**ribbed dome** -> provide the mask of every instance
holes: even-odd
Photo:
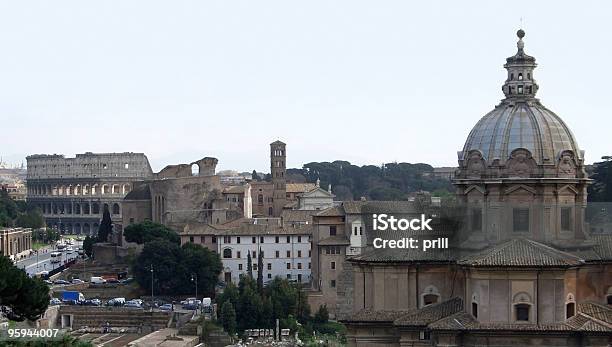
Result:
[[[581,154],[576,141],[568,126],[555,114],[536,101],[531,102],[518,102],[510,104],[503,103],[483,117],[471,131],[463,149],[464,160],[470,150],[480,150],[485,160],[490,163],[496,158],[503,162],[509,158],[511,152],[519,147],[529,150],[538,164],[550,164],[555,163],[558,155],[564,150],[571,150],[578,158]]]
[[[576,158],[581,159],[582,154],[579,149],[574,137],[567,125],[554,113],[543,106],[535,96],[539,88],[533,76],[533,70],[537,65],[534,57],[527,55],[524,50],[524,43],[522,39],[525,35],[524,31],[518,30],[517,54],[506,59],[505,67],[509,73],[502,89],[506,97],[497,107],[482,118],[471,131],[459,157],[460,160],[466,160],[471,150],[479,150],[482,154],[482,158],[490,164],[497,158],[501,164],[507,161],[514,149],[523,148],[528,150],[537,164],[555,164],[562,151],[571,150]]]

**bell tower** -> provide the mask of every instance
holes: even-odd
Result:
[[[271,172],[273,187],[273,207],[272,216],[279,218],[286,203],[286,144],[280,141],[276,141],[270,144]]]

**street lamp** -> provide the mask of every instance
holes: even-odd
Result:
[[[154,301],[154,286],[153,288],[154,280],[154,271],[152,263],[150,266],[151,278],[151,294],[152,300],[151,307],[151,311],[153,311]]]
[[[191,276],[191,281],[195,283],[195,297],[197,301],[198,291],[198,282],[197,273],[192,273]]]

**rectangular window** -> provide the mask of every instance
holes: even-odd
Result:
[[[255,271],[259,270],[257,269],[258,265],[257,267],[258,264],[253,264],[253,270]]]
[[[302,275],[300,274],[298,274],[298,282],[302,282]]]
[[[337,226],[331,226],[329,227],[330,231],[330,236],[335,236],[337,232],[336,227]]]
[[[286,251],[286,257],[289,258],[291,257],[291,251],[287,250],[289,251]]]
[[[291,241],[290,240],[290,236],[287,236],[286,239],[286,243],[290,243]]]
[[[476,208],[472,209],[472,230],[475,231],[481,231],[482,229],[482,210],[479,208]]]
[[[279,258],[280,254],[280,252],[279,251],[275,251],[275,257],[278,258]]]
[[[513,208],[513,232],[529,232],[529,208]]]
[[[267,264],[267,269],[270,270],[272,270],[272,264],[270,263]]]
[[[242,270],[243,268],[243,264],[238,264],[238,270]]]
[[[565,207],[561,208],[561,229],[565,231],[569,231],[573,229],[571,226],[571,214],[572,208],[570,207]]]
[[[300,243],[301,241],[301,236],[298,236],[298,238],[297,242]]]
[[[286,267],[287,269],[291,269],[291,263],[286,263]]]
[[[264,243],[264,237],[260,237],[260,243]]]
[[[203,245],[205,242],[205,236],[201,236],[200,241]]]
[[[240,237],[236,237],[236,243],[239,244],[240,244],[241,238]]]
[[[302,269],[302,263],[298,262],[297,264],[297,268],[300,269]]]
[[[330,287],[335,288],[336,286],[336,280],[331,280],[330,283]]]
[[[268,273],[267,276],[268,279],[271,279],[272,277],[271,273]]]
[[[331,262],[330,264],[330,268],[333,269],[337,268],[336,267],[336,263],[335,262]]]
[[[252,259],[256,259],[257,257],[257,252],[256,251],[252,251]]]
[[[311,269],[311,264],[309,261],[308,265],[308,269]]]
[[[237,258],[241,258],[241,251],[237,251],[236,256]]]
[[[287,279],[291,279],[291,274],[287,274],[286,277]]]
[[[308,257],[311,257],[311,250],[309,250],[308,253]]]
[[[302,252],[303,251],[299,250],[298,251],[297,257],[300,258],[302,257]]]
[[[214,234],[212,237],[212,243],[216,243],[217,241],[216,237]]]
[[[275,238],[275,243],[279,243],[279,238],[277,235]]]
[[[255,244],[256,242],[256,237],[252,237],[252,243]]]
[[[194,241],[194,237],[193,236],[189,236],[191,237],[189,238],[191,243],[195,242]]]

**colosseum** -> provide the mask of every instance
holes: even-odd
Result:
[[[143,153],[88,153],[78,154],[73,158],[67,158],[63,155],[32,155],[27,157],[27,200],[40,208],[49,227],[59,229],[62,233],[87,234],[96,231],[104,210],[108,209],[113,221],[121,221],[122,208],[121,203],[126,194],[132,190],[132,182],[145,179],[153,175],[148,159]]]

